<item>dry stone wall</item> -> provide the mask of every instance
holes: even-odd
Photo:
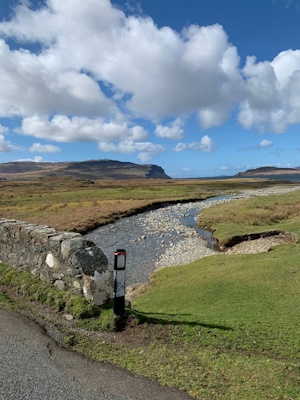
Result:
[[[4,219],[0,219],[0,261],[12,267],[31,272],[35,276],[52,283],[60,290],[71,289],[78,294],[83,294],[87,300],[97,305],[101,305],[109,301],[113,295],[113,267],[108,265],[108,261],[102,250],[92,242],[83,238],[79,233],[65,232],[59,232],[52,228],[15,220]]]

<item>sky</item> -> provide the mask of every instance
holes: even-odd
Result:
[[[175,178],[205,177],[235,174],[242,171],[267,165],[281,167],[300,167],[300,0],[84,0],[1,0],[0,7],[0,163],[23,160],[52,162],[109,159],[162,166],[167,174]]]

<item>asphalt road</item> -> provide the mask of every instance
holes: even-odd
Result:
[[[0,400],[96,400],[142,400],[146,399],[161,400],[186,400],[191,398],[184,393],[176,390],[163,387],[158,384],[147,379],[135,377],[123,370],[108,364],[94,362],[74,353],[59,348],[52,339],[48,337],[40,326],[26,317],[16,312],[0,309]]]

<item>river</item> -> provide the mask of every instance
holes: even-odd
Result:
[[[113,264],[113,253],[118,248],[123,248],[127,251],[126,282],[127,286],[148,281],[150,275],[157,269],[168,266],[181,265],[189,263],[201,257],[217,254],[216,245],[211,232],[197,228],[196,223],[198,212],[214,205],[251,196],[265,196],[275,194],[282,194],[300,189],[300,186],[279,186],[279,187],[248,190],[242,193],[225,196],[220,196],[201,201],[172,205],[156,210],[146,212],[133,216],[120,219],[113,223],[101,227],[85,235],[87,239],[91,240],[100,247],[107,257],[110,264]]]
[[[101,227],[87,234],[86,238],[92,241],[99,246],[108,258],[109,263],[113,263],[113,252],[118,248],[124,248],[127,252],[126,277],[126,284],[130,285],[148,281],[149,276],[155,269],[168,265],[182,264],[212,253],[216,253],[216,243],[211,232],[196,227],[197,215],[200,209],[206,208],[215,204],[221,203],[242,196],[219,196],[202,201],[186,203],[180,203],[159,209],[120,219],[113,223]],[[190,260],[183,255],[188,246]],[[180,260],[180,256],[184,256],[184,260]],[[175,257],[179,257],[177,263]]]

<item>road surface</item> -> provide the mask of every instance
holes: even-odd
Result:
[[[14,311],[0,309],[0,400],[109,400],[142,400],[146,399],[157,400],[186,400],[191,399],[188,395],[177,390],[163,387],[156,383],[144,378],[138,378],[109,364],[100,363],[89,360],[77,354],[62,349],[50,338],[46,334],[40,326],[25,316]]]

